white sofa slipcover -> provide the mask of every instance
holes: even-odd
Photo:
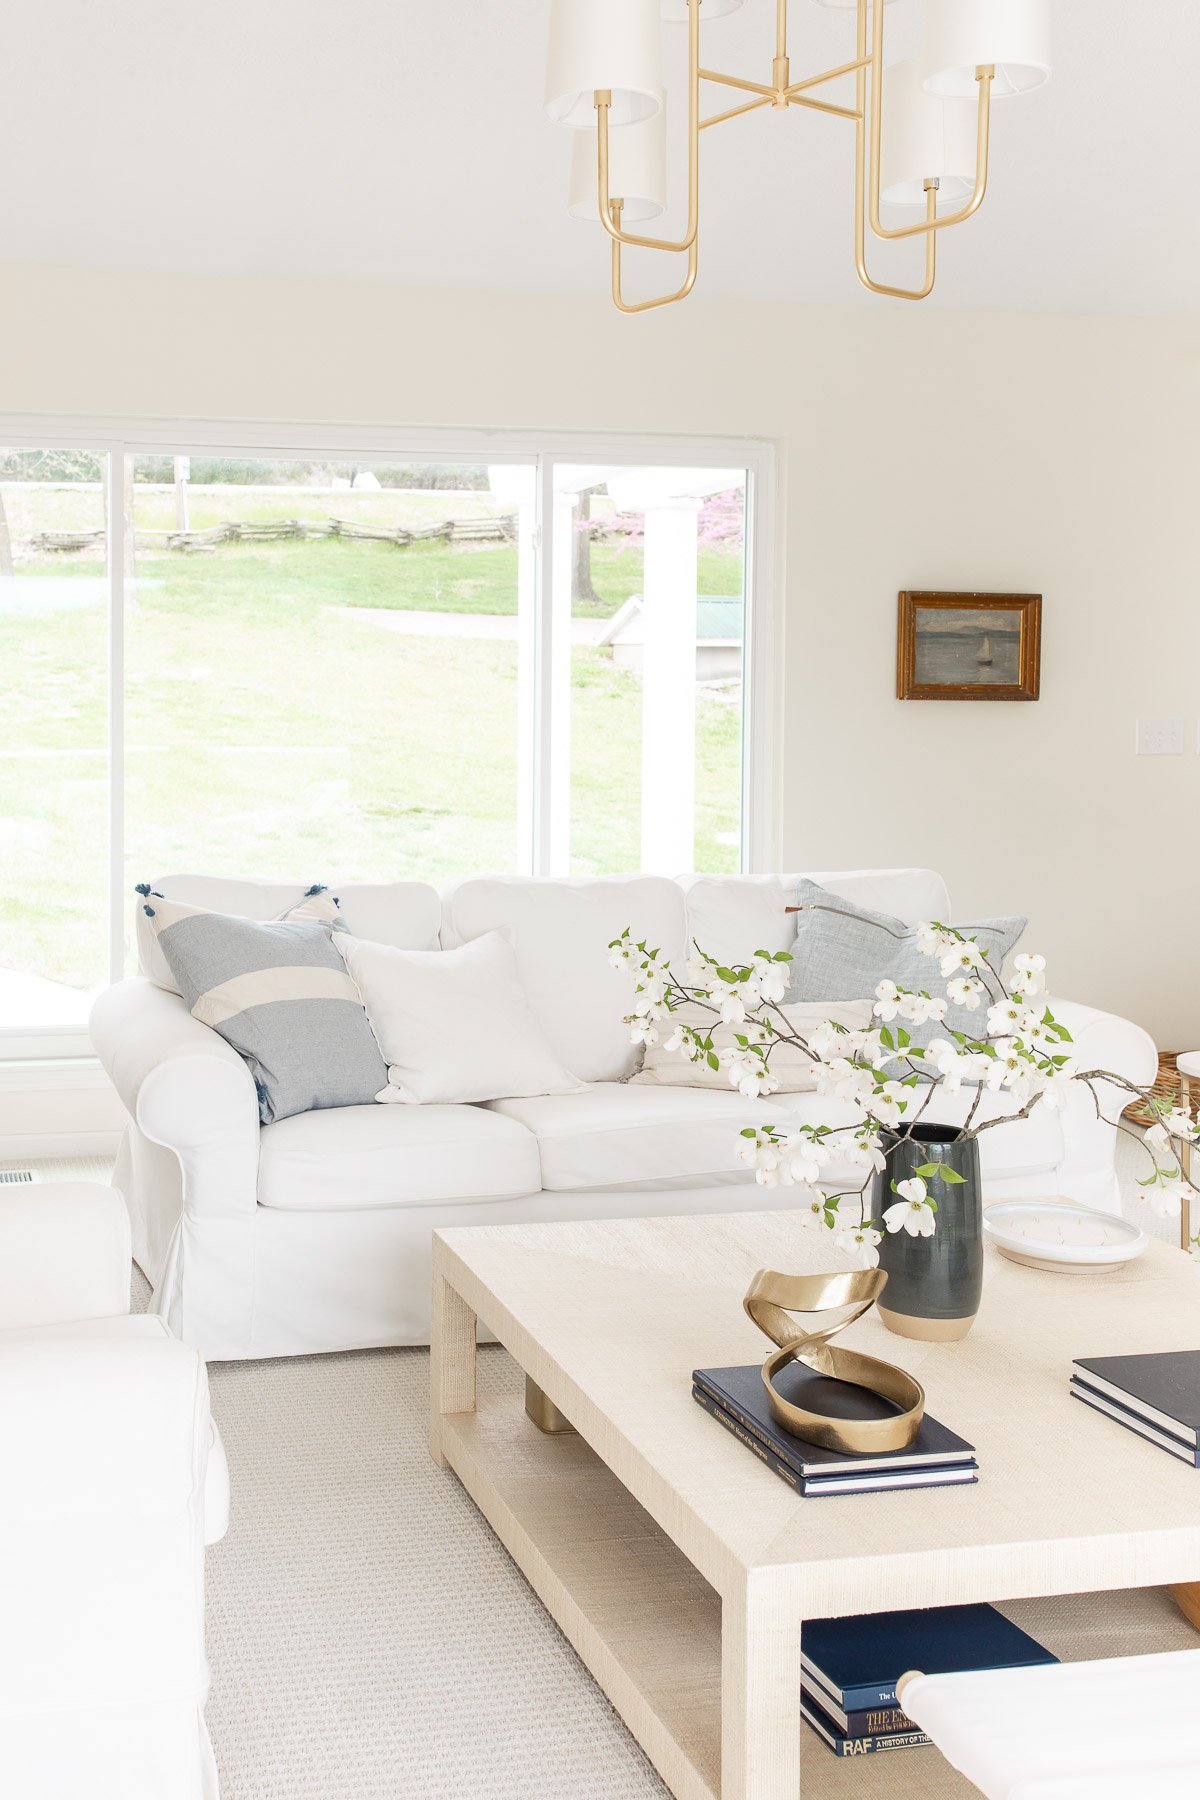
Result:
[[[202,1714],[208,1686],[203,1627],[203,1547],[223,1533],[228,1517],[228,1472],[211,1424],[205,1366],[195,1351],[174,1340],[160,1317],[128,1315],[130,1267],[129,1217],[119,1193],[94,1185],[36,1184],[0,1193],[0,1446],[0,1793],[15,1800],[217,1800],[216,1772]]]
[[[130,1201],[135,1257],[155,1286],[156,1303],[180,1336],[212,1359],[268,1356],[428,1341],[430,1233],[441,1225],[787,1207],[789,1190],[759,1190],[738,1155],[740,1129],[795,1116],[837,1123],[849,1115],[839,1103],[807,1094],[747,1102],[734,1092],[629,1085],[637,1058],[623,1022],[632,990],[607,961],[607,944],[627,926],[678,958],[693,939],[725,960],[791,947],[796,918],[786,912],[800,875],[623,877],[576,881],[491,877],[458,881],[443,893],[411,881],[388,887],[330,883],[352,931],[405,948],[453,947],[498,926],[511,932],[532,1008],[565,1064],[590,1085],[586,1093],[458,1107],[360,1107],[310,1113],[260,1129],[253,1081],[234,1050],[145,975],[117,984],[96,1001],[91,1022],[93,1042],[130,1115],[118,1178]],[[1064,1110],[983,1134],[982,1161],[992,1195],[1060,1192],[1093,1204],[1116,1207],[1115,1135],[1082,1092]],[[944,882],[931,870],[812,872],[832,892],[906,919],[953,918]],[[1153,1078],[1155,1046],[1140,1028],[1101,1012],[1055,1001],[1086,1066],[1106,1065],[1137,1081]],[[153,883],[173,898],[258,918],[274,917],[309,886],[186,876]],[[153,936],[142,933],[143,966],[155,973]],[[971,1097],[940,1101],[950,1119]]]

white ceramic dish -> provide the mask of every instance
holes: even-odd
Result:
[[[1144,1232],[1119,1217],[1059,1200],[1026,1199],[993,1203],[984,1211],[983,1232],[1004,1256],[1029,1266],[1064,1273],[1100,1273],[1118,1267],[1142,1254],[1150,1241]]]

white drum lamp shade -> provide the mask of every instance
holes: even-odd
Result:
[[[629,126],[654,115],[659,109],[662,91],[661,36],[658,0],[552,0],[545,91],[546,112],[553,122],[578,129],[592,128],[595,123],[594,91],[600,88],[611,91],[610,126]]]
[[[925,180],[936,178],[939,182],[939,201],[943,211],[969,197],[974,188],[976,166],[977,106],[969,100],[942,101],[923,91],[921,58],[913,58],[889,68],[884,73],[881,151],[881,197],[890,204],[925,207]]]
[[[701,13],[702,23],[726,15],[740,8],[745,0],[702,0]],[[660,10],[663,21],[669,23],[686,23],[690,11],[686,0],[660,0]]]
[[[995,99],[1030,91],[1048,81],[1051,71],[1049,0],[927,0],[924,53],[922,59],[924,86],[928,93],[947,99],[974,97],[977,93],[976,66],[991,64],[996,68],[991,92]]]
[[[609,195],[624,200],[621,224],[655,218],[664,212],[666,204],[666,98],[660,111],[654,116],[609,132]],[[599,221],[596,134],[580,132],[573,135],[568,210],[574,218]]]

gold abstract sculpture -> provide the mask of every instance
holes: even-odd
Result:
[[[781,1428],[799,1438],[844,1453],[863,1454],[900,1450],[911,1444],[920,1431],[925,1405],[924,1389],[912,1376],[895,1365],[855,1351],[833,1346],[830,1340],[874,1305],[887,1282],[886,1271],[870,1270],[801,1276],[760,1269],[744,1296],[744,1308],[757,1327],[779,1347],[764,1363],[762,1377],[772,1415]],[[784,1398],[774,1383],[780,1369],[794,1360],[819,1374],[861,1387],[899,1406],[898,1412],[876,1419],[849,1419],[811,1412]],[[801,1328],[791,1314],[814,1316],[828,1313],[844,1314],[809,1331]]]

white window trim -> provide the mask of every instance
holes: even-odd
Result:
[[[538,542],[534,635],[538,665],[552,653],[552,624],[544,597],[552,590],[553,463],[659,464],[746,469],[746,592],[753,600],[746,617],[743,674],[742,833],[741,868],[748,873],[777,869],[781,835],[784,604],[776,444],[765,439],[408,426],[161,419],[114,416],[55,416],[0,413],[0,443],[21,448],[83,448],[111,457],[108,530],[110,594],[108,643],[110,696],[124,685],[124,534],[122,460],[126,455],[174,455],[181,447],[211,455],[316,458],[334,453],[343,459],[530,464],[537,470]],[[520,863],[534,873],[551,873],[552,767],[556,728],[549,682],[540,682],[531,720],[534,842],[521,846]],[[119,980],[123,967],[124,708],[109,705],[109,978]],[[0,1060],[88,1055],[91,1046],[86,1030],[54,1026],[33,1031],[0,1026]]]

